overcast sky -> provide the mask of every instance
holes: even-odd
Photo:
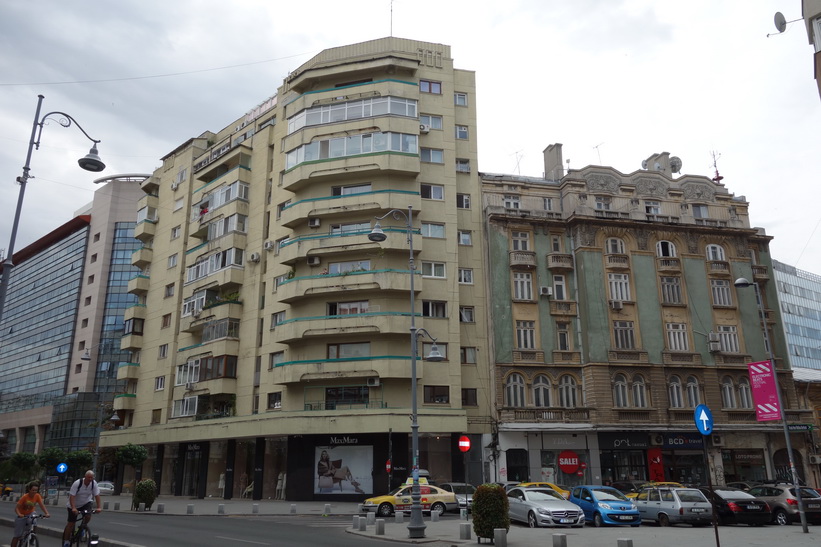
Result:
[[[103,174],[152,173],[165,153],[206,130],[217,131],[271,95],[289,72],[323,49],[390,36],[450,44],[456,67],[476,71],[480,171],[543,176],[542,149],[560,141],[572,169],[591,164],[611,165],[625,174],[640,168],[642,159],[664,150],[683,159],[683,173],[713,176],[713,151],[728,190],[749,200],[752,224],[767,229],[775,259],[821,275],[821,209],[819,203],[821,103],[813,76],[812,50],[802,21],[790,24],[784,34],[774,36],[773,14],[781,10],[788,21],[801,17],[800,0],[677,0],[508,0],[499,3],[455,0],[393,0],[373,0],[287,2],[270,0],[121,0],[105,2],[81,0],[2,0],[0,7],[0,249],[7,248],[18,190],[38,94],[46,95],[43,112],[66,111],[94,138],[102,140],[98,151],[108,167]],[[75,163],[92,145],[78,130],[51,123],[43,132],[41,149],[33,154],[16,251],[65,222],[93,196],[95,176],[79,169]]]

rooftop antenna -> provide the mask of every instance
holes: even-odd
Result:
[[[592,148],[595,148],[597,152],[598,156],[598,161],[599,161],[598,165],[602,165],[600,151],[599,149],[601,145],[605,144],[606,143],[602,142]]]
[[[390,5],[390,35],[392,38],[393,34],[393,29],[392,31],[393,25],[393,0],[391,0]]]
[[[520,161],[523,157],[522,150],[518,150],[514,154],[516,158],[516,164],[515,168],[517,175],[520,175]]]
[[[717,184],[721,182],[724,177],[720,175],[717,166],[717,161],[721,156],[721,154],[713,150],[711,153],[713,160],[713,166],[715,171],[715,175],[712,180]]]
[[[794,22],[802,20],[802,17],[791,21],[786,21],[785,16],[780,12],[776,12],[774,16],[774,24],[778,33],[769,33],[766,35],[767,37],[783,33],[786,29],[787,25]]]

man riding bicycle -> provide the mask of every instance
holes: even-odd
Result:
[[[67,505],[68,517],[67,524],[64,530],[63,537],[63,547],[70,547],[70,539],[74,529],[78,514],[82,511],[86,511],[83,518],[85,523],[89,523],[91,516],[92,497],[96,504],[96,508],[93,512],[100,513],[102,506],[100,498],[100,491],[96,481],[94,479],[95,473],[89,469],[85,474],[84,478],[76,480],[72,485],[69,491],[69,496]]]
[[[17,517],[14,524],[14,536],[11,542],[11,547],[17,547],[20,538],[23,534],[25,530],[28,518],[35,510],[36,506],[39,506],[44,517],[50,517],[49,513],[44,504],[41,496],[39,493],[39,482],[30,482],[26,487],[26,493],[18,501],[15,506],[15,512]]]

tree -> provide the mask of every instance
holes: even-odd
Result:
[[[36,457],[39,464],[45,471],[47,475],[52,475],[56,473],[57,464],[66,462],[66,453],[62,448],[56,447],[50,447],[45,449]]]
[[[91,469],[93,462],[93,454],[87,450],[77,450],[66,455],[66,461],[69,467],[70,474],[74,477],[80,477],[84,476],[85,471]]]
[[[37,458],[34,454],[19,452],[12,455],[9,461],[9,472],[10,478],[16,482],[24,483],[36,478]]]
[[[143,446],[129,443],[124,446],[120,447],[117,452],[117,461],[126,465],[130,465],[136,469],[141,466],[148,456],[148,450]]]

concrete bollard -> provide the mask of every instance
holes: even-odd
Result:
[[[225,505],[223,504],[218,504],[218,514],[220,515],[224,515],[225,513]]]
[[[259,514],[259,504],[252,504],[252,514]]]
[[[633,540],[629,538],[618,538],[617,541],[617,547],[633,547]]]
[[[326,516],[331,514],[331,504],[325,504],[324,507],[323,515]]]
[[[193,515],[194,513],[194,504],[188,504],[187,507],[187,514],[189,515]]]
[[[404,513],[400,511],[396,511],[394,516],[395,522],[396,523],[398,524],[402,524],[404,519]]]
[[[296,509],[296,504],[291,504],[290,507],[290,513],[292,514],[296,514],[297,510]]]
[[[158,503],[157,506],[157,513],[159,514],[163,514],[165,511],[165,507],[164,503]]]
[[[114,511],[119,511],[120,509],[120,502],[115,502],[114,505]]]
[[[365,518],[360,518],[359,521],[359,531],[366,531],[367,527],[366,528],[367,523],[367,519]]]
[[[431,514],[431,522],[438,522],[439,520],[440,513],[436,511],[432,511]]]
[[[144,502],[140,502],[138,507],[138,511],[141,512],[145,512],[146,508],[146,504]]]
[[[385,520],[383,519],[378,519],[375,521],[376,527],[376,535],[385,535]]]
[[[358,515],[353,515],[352,520],[352,529],[354,530],[358,530],[359,526],[359,521],[361,517]]]
[[[494,531],[494,543],[495,547],[507,547],[507,530],[503,528],[495,528]]]
[[[374,525],[376,521],[376,514],[371,512],[368,512],[366,516],[366,521],[367,525]]]
[[[460,524],[460,540],[471,540],[471,527],[470,523],[465,522]]]
[[[556,533],[558,534],[552,534],[553,542],[553,547],[567,547],[567,538],[566,534]]]

